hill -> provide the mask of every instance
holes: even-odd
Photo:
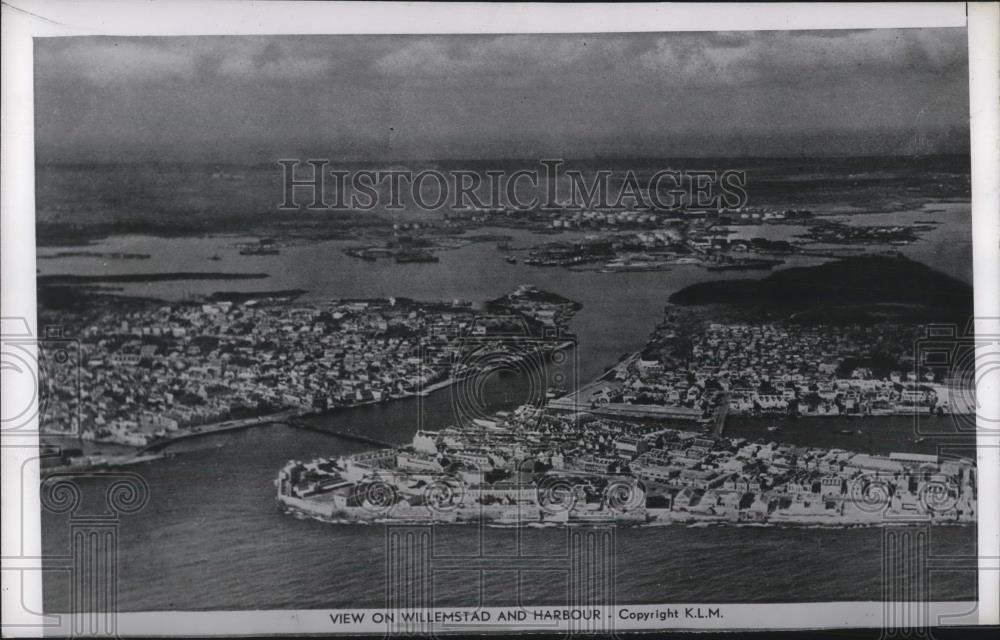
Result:
[[[885,315],[887,305],[898,305],[898,313],[916,319],[940,322],[966,322],[973,314],[973,291],[970,285],[904,257],[880,256],[862,256],[826,263],[818,266],[791,268],[776,272],[761,280],[733,280],[699,283],[685,288],[672,295],[669,300],[673,304],[689,306],[722,304],[749,309],[815,317],[818,311],[829,311],[832,315],[843,316],[843,308],[854,308],[853,317],[859,307],[874,313],[876,305],[879,315]]]

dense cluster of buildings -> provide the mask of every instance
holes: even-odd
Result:
[[[552,218],[550,224],[553,229],[652,229],[675,222],[677,217],[706,220],[723,224],[762,224],[801,220],[811,218],[811,212],[802,210],[745,207],[738,209],[686,209],[670,216],[648,210],[563,210],[556,214],[550,214]]]
[[[907,244],[916,240],[921,233],[932,229],[933,225],[867,225],[853,226],[848,224],[831,221],[827,221],[823,224],[811,226],[802,237],[814,242],[832,244]]]
[[[645,270],[662,269],[677,265],[698,265],[713,269],[726,268],[768,268],[781,263],[781,261],[760,262],[764,258],[787,255],[798,250],[797,245],[785,240],[729,237],[733,231],[713,218],[696,218],[689,219],[668,218],[654,226],[638,225],[609,228],[610,233],[589,232],[583,238],[545,243],[529,248],[524,263],[538,266],[575,266],[599,263],[607,270],[620,270],[629,266]],[[748,263],[748,259],[756,255],[754,264]]]
[[[54,433],[79,433],[86,439],[142,446],[190,426],[287,409],[309,411],[383,401],[415,394],[464,374],[463,354],[471,340],[480,352],[504,312],[522,321],[521,326],[559,326],[571,316],[572,303],[548,296],[527,285],[505,298],[510,306],[483,313],[468,303],[422,304],[402,299],[341,301],[312,305],[270,301],[106,304],[99,313],[77,316],[63,311],[58,320],[79,343],[78,366],[44,369],[42,374],[78,374],[75,384],[53,379],[41,386],[47,393],[42,429]]]
[[[580,522],[606,520],[636,523],[691,521],[802,523],[840,525],[909,522],[922,518],[945,522],[971,522],[976,512],[976,473],[972,460],[899,452],[884,456],[714,436],[698,432],[577,415],[558,416],[534,406],[523,406],[514,412],[497,414],[493,420],[478,420],[464,428],[417,432],[410,446],[309,463],[291,462],[278,475],[278,497],[289,508],[321,517],[346,520],[391,519],[496,520],[529,522]]]
[[[668,322],[659,327],[651,348],[616,371],[617,382],[593,397],[594,402],[673,405],[705,408],[719,401],[727,401],[729,412],[736,415],[792,414],[809,416],[872,415],[937,411],[949,412],[947,389],[930,373],[919,379],[913,368],[913,347],[916,328],[892,323],[841,325],[778,323],[713,322],[685,337],[683,353],[665,346],[676,340],[677,323]],[[875,354],[881,354],[880,368],[869,364]]]
[[[809,210],[766,207],[714,208],[681,207],[673,210],[662,210],[637,206],[632,208],[623,205],[589,208],[567,206],[554,208],[549,207],[529,209],[499,207],[449,212],[449,219],[457,221],[462,220],[489,226],[523,226],[528,225],[559,230],[608,230],[653,229],[672,224],[679,219],[694,220],[706,220],[728,224],[761,224],[805,220],[813,217]]]

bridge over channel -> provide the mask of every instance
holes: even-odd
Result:
[[[716,438],[722,436],[725,424],[725,421],[729,411],[729,406],[730,398],[728,393],[724,393],[716,410],[713,422],[713,434]]]
[[[398,448],[401,444],[388,442],[360,434],[317,426],[300,420],[290,420],[286,423],[294,428],[310,431],[347,440],[375,446],[381,448]]]

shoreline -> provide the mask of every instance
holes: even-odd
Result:
[[[348,410],[369,406],[386,405],[396,401],[428,396],[432,393],[451,386],[471,375],[475,372],[470,370],[468,372],[456,375],[432,384],[417,391],[380,400],[372,400],[318,410],[305,410],[290,408],[282,409],[271,413],[253,417],[232,419],[199,425],[194,429],[179,429],[168,438],[155,441],[141,447],[111,440],[84,440],[83,442],[95,447],[103,445],[133,450],[129,453],[112,454],[116,462],[101,463],[104,466],[124,466],[165,458],[165,454],[147,455],[147,452],[158,452],[180,442],[219,434],[284,423],[292,419],[302,419],[328,416]],[[63,471],[86,468],[93,468],[98,465],[89,464],[63,465],[51,468]],[[39,438],[76,438],[72,435],[60,432],[41,432]],[[337,434],[330,433],[334,438]]]
[[[148,452],[158,452],[179,442],[246,429],[284,423],[291,419],[323,418],[348,410],[371,406],[387,405],[395,401],[427,396],[458,383],[475,372],[471,371],[439,381],[417,391],[380,400],[372,400],[319,410],[305,410],[288,408],[256,417],[232,419],[201,425],[195,430],[178,431],[168,439],[158,441],[139,447],[109,440],[84,440],[87,444],[97,447],[102,445],[135,450],[131,453],[111,454],[116,461],[107,465],[122,466],[160,459],[166,456],[144,456]],[[949,413],[941,414],[905,411],[896,413],[871,414],[809,415],[794,416],[785,414],[765,415],[749,415],[729,414],[733,418],[753,422],[789,422],[801,419],[813,420],[841,418],[854,420],[881,419],[903,416],[926,416],[945,417],[965,414]],[[590,382],[580,387],[577,392],[549,400],[545,407],[558,411],[573,410],[592,414],[589,404],[584,407],[576,397],[591,390],[602,383],[608,382],[608,378],[618,366],[638,356],[640,351],[626,355]],[[39,438],[69,438],[75,436],[60,432],[42,432]],[[67,469],[90,468],[90,464],[59,467]],[[563,343],[553,350],[568,348],[573,343]]]
[[[925,517],[880,519],[874,514],[870,517],[851,517],[836,521],[823,521],[818,518],[790,517],[774,520],[750,521],[721,516],[681,512],[674,514],[651,514],[645,509],[627,515],[573,519],[540,517],[520,520],[505,518],[502,511],[497,511],[495,516],[484,515],[482,506],[466,509],[458,508],[446,511],[426,510],[400,517],[374,512],[363,507],[338,507],[305,499],[279,495],[277,499],[278,505],[286,514],[329,524],[347,525],[396,524],[424,524],[461,526],[476,525],[498,528],[552,528],[602,526],[612,525],[633,528],[680,526],[691,528],[720,527],[740,527],[806,529],[865,529],[877,527],[933,526],[963,527],[978,526],[978,518],[961,520]],[[508,508],[515,513],[522,509],[538,508],[531,505],[512,506]]]
[[[137,450],[140,454],[152,451],[158,451],[171,445],[181,441],[233,431],[241,430],[256,426],[263,426],[280,423],[285,420],[297,416],[298,412],[293,409],[284,409],[274,413],[248,418],[241,418],[199,425],[195,428],[184,431],[178,430],[175,435],[169,438],[152,442]]]

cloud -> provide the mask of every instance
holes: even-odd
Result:
[[[634,34],[623,36],[609,36],[601,34],[569,35],[515,35],[480,37],[463,36],[454,38],[424,37],[405,43],[378,58],[373,65],[375,71],[390,76],[450,77],[459,74],[536,74],[557,71],[569,72],[586,71],[597,71],[620,63],[622,54],[635,44],[631,41],[648,38],[645,34]]]
[[[218,75],[255,82],[266,81],[275,81],[290,82],[321,77],[329,71],[331,64],[330,59],[319,57],[270,59],[262,61],[259,56],[249,55],[229,56],[223,59],[217,70]]]
[[[136,39],[74,38],[50,47],[48,41],[36,42],[36,72],[42,79],[75,77],[99,86],[155,79],[180,78],[191,78],[195,71],[194,58],[182,47],[159,47]]]
[[[840,32],[765,32],[757,34],[716,34],[708,39],[696,34],[681,34],[660,37],[654,47],[639,56],[640,63],[645,69],[664,73],[679,81],[701,84],[709,82],[738,84],[765,80],[808,83],[819,79],[844,78],[851,75],[884,76],[906,71],[921,73],[950,73],[963,67],[966,61],[964,30],[875,30]]]
[[[102,87],[120,84],[172,81],[204,81],[219,77],[237,78],[249,82],[272,81],[292,81],[323,76],[329,72],[333,61],[329,53],[315,43],[303,46],[302,42],[288,51],[275,39],[253,37],[99,38],[74,38],[54,42],[43,41],[36,48],[36,76],[43,81],[84,81]]]
[[[39,44],[37,70],[44,77],[75,77],[99,85],[170,80],[204,80],[219,76],[251,82],[291,82],[345,73],[363,84],[383,77],[408,82],[435,78],[458,83],[502,76],[515,84],[534,77],[558,83],[554,75],[602,78],[615,76],[626,82],[656,78],[694,85],[769,81],[790,82],[841,77],[851,74],[884,75],[905,72],[932,74],[955,72],[966,64],[964,29],[831,31],[827,32],[724,32],[702,33],[461,36],[343,36],[277,37],[247,36],[171,38],[73,38],[62,44]]]
[[[545,144],[547,149],[614,149],[630,143],[636,148],[668,147],[672,139],[696,140],[704,132],[733,139],[776,131],[804,134],[803,154],[817,148],[808,132],[910,130],[968,126],[965,29],[855,31],[407,36],[252,36],[145,38],[64,38],[36,40],[36,129],[42,145],[148,146],[153,149],[167,141],[179,148],[205,146],[219,153],[238,145],[281,150],[304,143],[375,145],[378,154],[423,153],[425,149],[475,147],[480,155],[503,145],[525,149]]]

